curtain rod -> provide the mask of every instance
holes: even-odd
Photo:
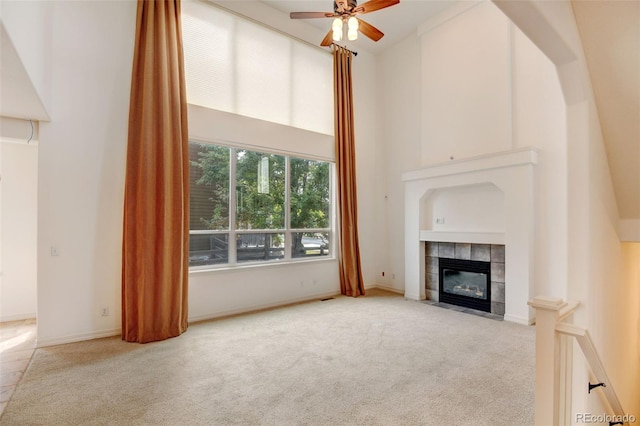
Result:
[[[358,54],[358,52],[356,51],[351,50],[345,47],[346,46],[341,46],[335,43],[333,43],[329,46],[334,46],[341,47],[346,50],[350,52],[355,56],[359,55]]]

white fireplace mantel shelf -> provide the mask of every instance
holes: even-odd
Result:
[[[455,243],[493,244],[505,245],[505,232],[484,232],[462,231],[443,231],[421,230],[420,233],[420,241],[448,242]]]
[[[522,165],[537,164],[538,158],[536,149],[531,147],[527,147],[517,149],[462,159],[452,160],[448,162],[433,164],[420,169],[403,173],[402,178],[405,182],[411,181],[424,180],[459,174],[471,174],[475,172],[511,167]]]

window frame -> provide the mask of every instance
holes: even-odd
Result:
[[[314,262],[332,260],[336,260],[336,220],[335,161],[325,158],[321,158],[296,152],[286,152],[262,146],[216,140],[207,140],[189,136],[189,143],[220,146],[229,148],[229,214],[227,230],[195,230],[189,229],[189,235],[228,235],[228,263],[193,266],[189,265],[189,272],[199,272],[203,271],[274,265],[281,265],[304,262]],[[284,156],[285,160],[284,228],[270,229],[236,229],[236,211],[237,207],[236,196],[237,150],[247,150],[272,155]],[[290,222],[291,216],[290,206],[291,194],[291,169],[290,162],[292,158],[323,162],[329,164],[329,195],[328,228],[291,228]],[[237,261],[237,236],[248,234],[284,234],[284,257],[279,259],[256,261]],[[292,256],[292,238],[293,233],[329,233],[329,251],[328,255],[295,257]]]

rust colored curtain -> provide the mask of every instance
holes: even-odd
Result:
[[[122,280],[122,338],[127,341],[144,343],[178,336],[187,330],[189,195],[188,131],[180,14],[180,0],[139,0],[138,4],[130,105],[125,189]]]
[[[354,135],[353,110],[351,66],[353,57],[352,52],[345,48],[334,45],[333,50],[334,67],[335,131],[335,148],[337,175],[337,188],[339,231],[339,265],[341,294],[354,297],[365,294],[364,283],[362,276],[358,236],[357,213],[356,172],[356,161]]]

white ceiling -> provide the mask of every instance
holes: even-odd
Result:
[[[378,53],[391,46],[415,32],[418,26],[458,1],[452,0],[400,0],[400,3],[383,9],[359,16],[363,20],[376,27],[385,34],[381,40],[374,42],[361,34],[356,42],[346,45],[355,50],[361,48],[373,53]],[[333,12],[333,0],[262,0],[262,2],[288,15],[291,12]],[[322,30],[323,37],[331,28],[331,19],[326,18],[300,20]],[[319,46],[322,37],[316,41]],[[365,1],[358,1],[359,5]]]
[[[591,77],[613,182],[617,199],[619,214],[622,219],[640,219],[640,1],[613,1],[573,0],[572,4]]]

